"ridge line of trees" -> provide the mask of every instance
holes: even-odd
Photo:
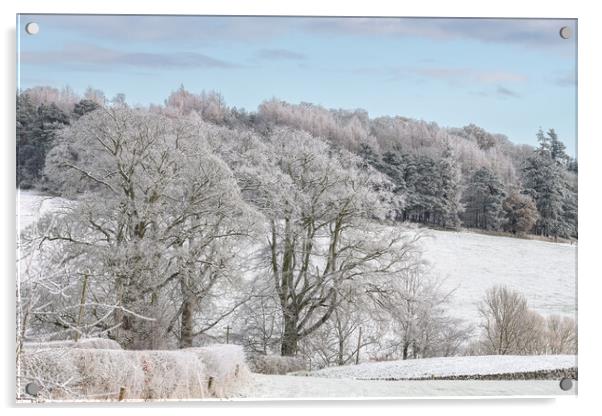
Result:
[[[222,96],[215,92],[191,93],[182,86],[166,99],[163,106],[150,105],[151,113],[163,114],[170,118],[195,115],[208,122],[225,127],[267,134],[279,125],[304,131],[316,137],[324,138],[336,148],[345,149],[360,156],[366,163],[385,175],[393,184],[398,206],[394,214],[396,221],[407,221],[447,228],[463,227],[523,234],[531,233],[549,237],[577,238],[577,162],[566,153],[566,148],[553,129],[537,132],[539,146],[514,145],[505,136],[492,134],[473,124],[460,128],[441,128],[435,124],[399,117],[379,117],[371,120],[365,110],[330,110],[308,103],[295,105],[274,99],[263,102],[255,113],[227,106]],[[125,95],[119,94],[109,102],[101,91],[89,88],[81,99],[68,88],[61,91],[48,87],[36,87],[17,94],[17,187],[46,187],[43,174],[46,155],[54,145],[55,133],[85,114],[101,106],[125,104]]]

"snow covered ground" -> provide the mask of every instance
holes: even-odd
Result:
[[[394,380],[383,380],[389,378],[441,376],[476,374],[496,374],[570,368],[577,365],[575,356],[567,355],[558,356],[497,356],[440,358],[374,363],[328,368],[312,372],[305,376],[252,374],[252,379],[239,393],[239,397],[260,399],[265,398],[282,399],[363,398],[443,397],[466,396],[548,396],[576,394],[577,389],[576,382],[570,391],[562,391],[557,380]]]
[[[17,231],[21,231],[31,224],[38,220],[43,214],[59,210],[70,203],[68,200],[61,198],[42,194],[35,191],[21,191],[17,190]]]
[[[434,358],[380,362],[370,362],[354,365],[327,368],[307,373],[310,376],[334,378],[377,379],[406,379],[471,375],[505,374],[523,372],[532,372],[542,370],[568,369],[577,366],[576,356],[571,355],[523,356],[499,356],[442,357]]]
[[[525,295],[531,308],[544,315],[559,314],[575,316],[576,310],[576,275],[577,247],[574,245],[478,234],[467,232],[456,232],[428,230],[429,236],[422,241],[425,257],[432,265],[434,273],[447,279],[443,287],[450,290],[457,288],[451,303],[450,313],[471,323],[479,322],[477,306],[482,299],[486,290],[492,286],[503,284],[521,292]]]
[[[331,398],[388,398],[448,396],[525,396],[572,395],[576,393],[577,389],[576,383],[570,391],[562,391],[559,387],[559,382],[546,380],[512,381],[479,381],[475,380],[459,381],[442,380],[398,381],[364,380],[311,377],[298,377],[290,376],[253,374],[251,382],[241,391],[239,397],[258,399],[268,398],[281,399],[295,399],[306,398],[310,399]]]

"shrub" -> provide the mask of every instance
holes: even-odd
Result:
[[[236,393],[237,389],[248,380],[250,373],[249,369],[245,361],[245,356],[241,346],[233,345],[212,345],[203,347],[183,350],[195,354],[205,365],[207,386],[209,393],[215,397],[229,397]]]
[[[125,398],[142,400],[183,399],[232,396],[248,378],[249,370],[245,362],[242,348],[238,346],[215,346],[169,351],[129,351],[118,349],[102,349],[84,348],[66,342],[36,343],[37,348],[27,347],[21,355],[21,366],[20,377],[22,386],[34,380],[41,388],[39,397],[43,400],[118,400],[120,388],[125,388]],[[103,345],[98,342],[88,342],[92,345]],[[103,343],[107,346],[115,346],[110,343]]]
[[[306,370],[306,363],[301,357],[292,357],[276,355],[248,354],[248,358],[249,366],[252,372],[264,374],[285,374],[298,371]]]

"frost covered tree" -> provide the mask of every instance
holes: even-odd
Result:
[[[201,116],[203,120],[219,124],[224,123],[229,117],[230,112],[226,105],[222,95],[214,91],[207,92],[203,91],[199,94],[195,94],[187,91],[182,84],[179,89],[171,93],[169,97],[165,100],[165,106],[169,113],[171,111],[179,115],[187,115],[193,112]]]
[[[40,182],[44,168],[46,154],[52,148],[57,132],[70,123],[68,114],[63,111],[53,102],[46,102],[36,105],[34,100],[27,92],[17,95],[16,117],[17,116],[16,124],[17,142],[16,151],[17,185],[26,189]]]
[[[417,262],[415,266],[404,271],[397,277],[372,288],[369,292],[370,297],[377,307],[370,315],[379,317],[378,321],[386,327],[381,330],[383,334],[379,340],[380,350],[375,350],[374,355],[380,359],[407,359],[454,355],[458,353],[463,345],[470,337],[472,329],[460,320],[450,317],[447,313],[447,307],[453,291],[442,290],[443,280],[429,274],[424,265]]]
[[[99,104],[95,101],[87,99],[83,99],[74,105],[73,112],[76,116],[76,117],[80,117],[99,108]]]
[[[369,133],[369,118],[367,112],[360,109],[352,111],[342,110],[330,110],[310,103],[290,104],[280,100],[274,99],[263,102],[258,109],[258,120],[262,123],[270,125],[280,125],[305,131],[316,137],[321,137],[330,141],[336,145],[352,151],[358,151],[361,146],[377,147],[376,140]]]
[[[202,304],[224,279],[233,278],[230,267],[236,252],[234,242],[246,235],[250,222],[233,175],[226,164],[214,154],[202,134],[202,124],[189,120],[179,121],[138,110],[118,106],[86,114],[62,134],[60,141],[48,156],[47,175],[52,178],[56,188],[77,198],[77,204],[56,216],[54,224],[40,236],[42,244],[61,240],[70,256],[68,263],[78,261],[77,269],[88,270],[90,280],[101,287],[102,304],[114,307],[111,335],[127,348],[151,348],[160,346],[170,332],[175,334],[180,347],[192,346],[194,337],[202,331],[196,324]]]
[[[539,216],[535,226],[535,232],[541,235],[557,237],[570,235],[571,227],[565,215],[565,207],[569,198],[576,206],[575,195],[567,193],[566,172],[559,160],[554,158],[560,155],[552,156],[552,151],[556,148],[554,144],[557,140],[552,138],[556,135],[545,136],[541,130],[537,135],[541,145],[526,161],[522,172],[525,192],[535,200]]]
[[[483,320],[482,326],[483,332],[483,343],[488,352],[499,355],[503,355],[517,353],[519,343],[524,339],[530,336],[525,325],[528,312],[529,312],[526,298],[518,292],[512,290],[505,287],[496,286],[487,291],[484,299],[479,307],[479,312]]]
[[[95,102],[98,106],[105,106],[105,105],[107,101],[106,97],[103,91],[99,89],[96,89],[92,87],[88,87],[84,93],[84,99],[87,100]]]
[[[443,154],[439,163],[439,172],[441,176],[441,186],[438,195],[437,203],[438,207],[435,214],[438,214],[438,224],[447,227],[456,228],[459,224],[459,214],[463,209],[460,202],[460,172],[451,146],[447,145],[444,149]]]
[[[449,148],[442,158],[437,160],[424,156],[408,157],[404,177],[406,186],[404,211],[403,218],[411,221],[437,225],[445,227],[456,228],[459,224],[458,215],[461,209],[459,182],[459,172]]]
[[[328,321],[309,336],[300,341],[300,353],[310,362],[312,367],[320,368],[335,365],[344,365],[364,361],[370,357],[372,347],[378,348],[378,341],[384,327],[378,320],[378,316],[370,306],[368,294],[352,290],[348,290],[341,293],[342,300]]]
[[[323,141],[303,132],[287,129],[277,129],[264,139],[255,139],[247,143],[239,159],[247,165],[237,169],[244,194],[264,215],[268,224],[266,258],[274,288],[280,303],[283,325],[281,355],[296,355],[299,341],[314,332],[330,319],[342,300],[341,293],[346,287],[364,284],[373,276],[386,274],[392,276],[413,261],[414,246],[413,237],[399,229],[388,229],[370,221],[374,218],[384,219],[388,213],[387,203],[391,197],[386,180],[372,169],[364,168],[361,160],[347,151],[336,150]]]
[[[255,294],[237,310],[233,316],[233,330],[237,332],[240,336],[240,342],[250,352],[266,355],[275,353],[279,351],[282,333],[282,320],[281,307],[270,280],[264,279],[257,279],[252,282],[255,288]]]
[[[494,173],[486,168],[481,168],[474,173],[466,185],[462,200],[465,210],[462,217],[465,225],[489,230],[498,230],[501,218],[502,204],[505,194],[502,184]]]
[[[550,129],[544,134],[543,130],[540,128],[537,134],[537,138],[540,145],[540,150],[547,152],[552,159],[559,164],[563,166],[566,166],[570,160],[570,158],[566,153],[566,147],[559,138],[557,134],[554,129]]]
[[[556,315],[551,315],[546,320],[546,331],[547,353],[552,354],[577,354],[577,337],[576,324],[574,319],[567,317],[563,317]]]
[[[468,139],[473,140],[477,143],[480,149],[487,150],[496,145],[495,137],[489,133],[482,128],[473,124],[470,124],[462,128],[464,133]]]
[[[573,318],[552,315],[546,318],[528,307],[527,300],[521,293],[502,286],[496,286],[487,291],[484,299],[478,308],[483,319],[479,353],[503,355],[509,354],[522,355],[553,354],[576,354],[576,324]]]

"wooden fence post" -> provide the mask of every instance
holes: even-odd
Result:
[[[119,391],[118,401],[123,401],[125,399],[126,395],[126,388],[122,386]]]
[[[79,331],[79,327],[80,327],[84,312],[84,307],[87,295],[88,280],[88,276],[86,273],[84,276],[82,291],[81,294],[79,312],[78,316],[77,323],[78,332],[76,332],[75,339],[76,343],[78,341],[81,335]]]

